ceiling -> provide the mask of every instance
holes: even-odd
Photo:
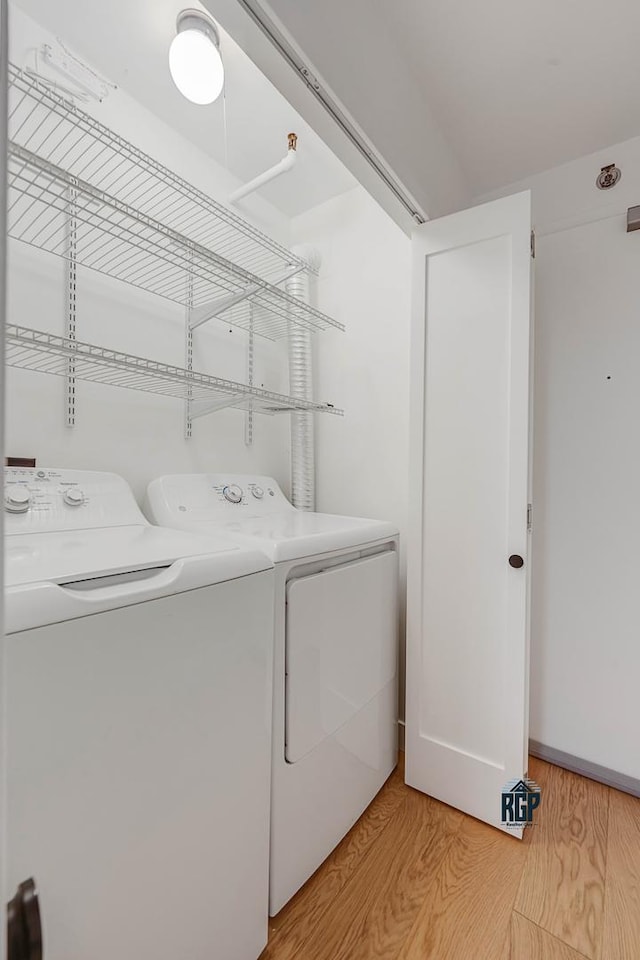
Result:
[[[298,1],[270,0],[280,11],[300,18],[300,45],[321,62],[324,76],[400,177],[420,199],[431,191],[425,208],[438,215],[437,195],[450,168],[461,167],[467,198],[476,197],[544,170],[640,134],[640,3],[634,0],[489,0],[479,4],[471,0],[395,0],[393,6],[385,0],[331,0],[301,8]],[[173,86],[167,67],[167,50],[173,36],[176,15],[190,0],[15,0],[22,9],[171,126],[245,182],[285,156],[287,132],[293,130],[300,135],[298,163],[291,173],[261,189],[260,196],[288,216],[294,216],[352,187],[356,181],[230,37],[221,30],[226,73],[225,99],[205,108],[187,103]],[[412,84],[425,102],[424,112],[408,101]],[[344,49],[361,52],[357,65]],[[427,106],[435,121],[425,127]],[[316,51],[313,42],[321,36],[323,46]],[[386,44],[388,63],[380,67]]]
[[[187,6],[204,9],[191,0],[49,0],[16,0],[22,10],[62,40],[75,53],[243,181],[248,181],[283,158],[287,150],[287,135],[291,130],[299,135],[297,164],[289,173],[260,189],[260,196],[291,218],[355,186],[355,179],[227,34],[221,30],[221,49],[225,66],[225,96],[210,106],[195,106],[184,99],[174,86],[168,70],[168,49],[175,32],[176,15]]]
[[[450,0],[397,0],[391,5],[385,0],[372,0],[377,14],[404,51],[415,81],[421,86],[475,196],[640,134],[640,3],[636,0],[511,0]]]

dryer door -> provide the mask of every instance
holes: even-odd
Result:
[[[287,586],[286,669],[286,760],[294,764],[348,721],[393,679],[397,671],[398,608],[397,602],[398,566],[396,550],[389,550],[289,582]]]

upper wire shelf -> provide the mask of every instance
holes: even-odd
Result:
[[[266,279],[277,275],[293,264],[309,269],[309,265],[291,252],[130,143],[43,83],[39,78],[10,64],[9,138],[74,175],[88,182],[200,244],[215,249],[224,249],[229,259],[253,273]]]
[[[116,134],[35,77],[10,65],[9,135],[10,139],[8,235],[66,258],[71,256],[70,224],[74,218],[73,257],[78,263],[166,298],[206,312],[207,305],[222,321],[276,340],[287,335],[290,322],[312,331],[331,327],[343,330],[343,325],[283,291],[276,284],[299,271],[313,271],[309,264]]]
[[[5,332],[6,365],[64,377],[68,376],[71,368],[75,378],[190,401],[204,406],[192,408],[195,417],[228,407],[250,409],[256,412],[270,414],[298,411],[311,412],[326,412],[340,415],[344,412],[327,404],[293,398],[228,380],[146,359],[33,329],[9,324]]]
[[[287,335],[289,322],[312,331],[340,325],[304,302],[286,293],[121,201],[12,142],[9,146],[9,173],[8,233],[11,237],[66,258],[72,254],[77,263],[165,298],[197,309],[211,304],[220,320],[248,330],[252,322],[255,333],[275,340]],[[230,300],[234,305],[222,309]]]

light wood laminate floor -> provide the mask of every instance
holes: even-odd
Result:
[[[446,960],[640,960],[640,800],[551,765],[531,759],[530,775],[542,786],[542,803],[522,843],[405,786],[400,766],[350,832],[291,902],[271,921],[269,943],[259,960]]]

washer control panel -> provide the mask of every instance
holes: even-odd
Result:
[[[158,523],[171,525],[175,518],[180,520],[219,519],[223,521],[255,518],[295,510],[273,478],[266,476],[227,474],[193,474],[160,477],[149,485],[147,493],[148,516]]]
[[[6,467],[4,497],[6,530],[8,534],[140,524],[146,522],[134,499],[128,484],[118,475],[99,472],[44,468]]]
[[[226,503],[239,507],[239,513],[255,515],[271,512],[268,508],[270,503],[276,502],[290,506],[275,480],[267,477],[236,476],[227,478],[216,475],[210,475],[207,479],[207,484],[209,488],[209,497],[213,496],[213,504],[219,504],[223,509]]]
[[[249,481],[244,488],[237,483],[230,483],[222,487],[222,495],[229,503],[238,504],[262,500],[265,496],[265,489],[257,483]],[[274,497],[276,484],[272,480],[272,485],[267,488],[269,496]],[[213,489],[219,492],[220,484],[214,484]]]

